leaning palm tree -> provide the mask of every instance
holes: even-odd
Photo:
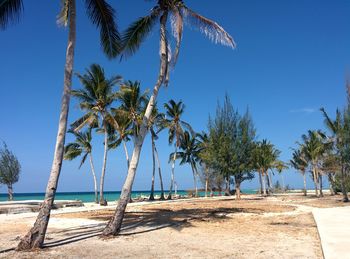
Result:
[[[305,154],[299,149],[294,151],[292,155],[292,159],[290,161],[291,166],[297,170],[302,174],[303,178],[304,190],[303,189],[304,195],[305,196],[307,196],[306,177],[306,173],[305,175],[308,165],[308,163],[305,157]]]
[[[49,179],[46,190],[45,198],[38,214],[37,219],[30,231],[23,237],[17,247],[17,250],[29,250],[35,248],[42,248],[44,241],[51,210],[53,205],[61,169],[64,151],[65,136],[67,128],[67,124],[71,89],[75,47],[76,39],[76,0],[62,0],[62,7],[58,19],[58,23],[68,28],[68,41],[66,53],[66,59],[64,73],[63,94],[61,104],[61,108],[57,135],[54,156]],[[103,51],[109,59],[115,57],[120,53],[120,36],[115,23],[115,13],[112,7],[104,0],[85,0],[86,13],[91,21],[100,31],[100,40]],[[4,21],[7,22],[6,17],[16,17],[21,10],[20,0],[3,0],[0,9],[0,21],[5,17]]]
[[[82,75],[78,74],[77,75],[84,89],[72,90],[71,94],[79,100],[81,109],[86,112],[81,118],[72,123],[73,130],[77,132],[86,125],[91,126],[95,125],[101,128],[104,135],[104,150],[103,161],[100,179],[100,205],[105,205],[104,192],[104,181],[106,169],[107,156],[109,140],[108,118],[110,117],[110,113],[109,108],[116,99],[117,93],[113,91],[113,88],[116,84],[121,82],[121,76],[114,76],[109,79],[105,78],[105,73],[102,67],[96,64],[92,64],[89,69],[86,70],[86,74]]]
[[[173,154],[173,159],[171,160],[172,164],[171,178],[171,182],[169,190],[168,199],[172,199],[172,190],[174,185],[175,179],[175,167],[176,157],[177,151],[181,144],[181,142],[184,136],[184,129],[188,129],[194,134],[192,129],[190,125],[186,122],[181,119],[184,112],[185,106],[182,101],[176,102],[174,100],[170,100],[169,102],[164,104],[164,108],[166,109],[166,117],[162,123],[162,127],[167,128],[169,136],[169,144],[174,144],[175,150],[172,154]]]
[[[94,183],[95,203],[98,203],[98,195],[97,182],[95,170],[93,161],[92,152],[92,139],[91,128],[88,128],[88,130],[84,132],[76,132],[72,130],[68,131],[70,133],[74,135],[76,139],[75,142],[70,143],[66,145],[65,149],[64,158],[66,160],[72,160],[82,155],[82,158],[80,162],[79,168],[80,170],[81,167],[85,162],[88,156],[89,160]]]
[[[152,9],[150,14],[137,20],[125,32],[123,38],[123,50],[124,56],[129,56],[135,53],[139,48],[145,39],[151,32],[157,22],[160,21],[160,67],[159,74],[140,126],[140,131],[135,142],[134,150],[130,164],[127,177],[125,181],[120,199],[114,215],[107,225],[103,232],[103,236],[117,235],[120,231],[125,211],[131,192],[132,185],[135,177],[141,151],[144,140],[148,130],[148,123],[155,105],[160,87],[168,84],[169,64],[170,60],[174,66],[179,53],[182,36],[184,20],[190,21],[195,27],[200,29],[207,36],[216,43],[218,43],[232,47],[236,46],[230,35],[220,26],[216,23],[196,13],[187,7],[182,0],[158,0],[156,6]],[[177,43],[173,58],[171,59],[169,51],[167,27],[167,23],[169,16],[174,17],[172,24],[175,38]]]
[[[180,159],[180,165],[186,164],[186,163],[190,165],[192,170],[194,183],[195,193],[195,197],[198,197],[197,179],[198,175],[197,165],[199,161],[199,148],[197,144],[197,140],[195,136],[191,135],[188,131],[185,131],[184,134],[183,138],[181,139],[181,143],[180,147],[181,151],[177,151],[177,153],[171,153],[169,157],[169,161],[173,160],[173,158]]]

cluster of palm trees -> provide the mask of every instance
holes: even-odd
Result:
[[[115,235],[119,233],[123,219],[126,206],[130,199],[131,191],[137,168],[143,142],[149,129],[149,124],[156,102],[159,89],[163,85],[168,85],[170,70],[175,66],[180,50],[184,24],[189,24],[198,29],[214,42],[234,48],[235,44],[231,36],[218,24],[202,16],[188,8],[182,0],[158,0],[148,15],[140,18],[130,25],[123,34],[119,33],[115,20],[115,12],[112,6],[105,0],[84,0],[86,12],[90,20],[100,31],[101,48],[108,58],[112,59],[118,56],[126,57],[135,53],[158,22],[160,26],[160,69],[157,81],[141,118],[132,122],[138,130],[138,134],[134,138],[134,149],[128,167],[128,173],[124,184],[119,202],[114,215],[103,232],[103,236]],[[44,200],[35,223],[31,230],[20,241],[17,250],[26,250],[43,247],[46,231],[58,184],[64,153],[72,81],[76,35],[76,0],[63,0],[58,18],[59,24],[68,28],[68,39],[64,74],[63,93],[54,157]],[[86,124],[92,125],[94,123],[105,132],[105,148],[104,165],[107,160],[108,126],[107,121],[113,117],[105,112],[111,100],[107,99],[104,105],[97,104],[94,110],[87,98],[82,107],[87,113],[85,117],[72,126],[76,133],[79,128]],[[9,24],[19,19],[23,11],[23,5],[22,0],[0,0],[0,29],[5,30]],[[172,33],[176,43],[173,52],[171,48],[167,26],[168,19],[171,18]],[[82,100],[86,98],[75,92],[76,96]],[[115,82],[113,80],[107,80],[112,86]],[[103,90],[107,91],[109,87],[105,86]],[[81,80],[85,80],[83,75]]]
[[[334,120],[329,116],[324,108],[320,109],[324,117],[324,123],[329,133],[328,134],[320,130],[309,130],[307,134],[302,135],[302,142],[298,144],[298,148],[294,150],[291,165],[303,175],[304,181],[304,193],[306,196],[306,178],[305,174],[309,171],[311,173],[311,177],[315,185],[315,192],[317,197],[322,197],[323,195],[322,177],[327,175],[332,196],[337,193],[337,189],[341,189],[343,196],[343,201],[348,203],[349,199],[347,194],[348,190],[346,184],[349,180],[350,168],[350,88],[348,84],[348,101],[347,105],[342,111],[337,108]]]

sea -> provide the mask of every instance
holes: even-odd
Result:
[[[94,192],[57,192],[54,200],[79,200],[83,202],[94,202]],[[29,200],[43,200],[46,193],[14,193],[14,201]],[[119,199],[121,192],[117,191],[104,191],[104,196],[107,201],[115,201]],[[149,197],[151,191],[132,191],[132,198]],[[182,196],[189,195],[189,191],[181,190],[177,190],[177,194]],[[7,201],[8,197],[6,193],[0,193],[0,201]],[[256,190],[242,190],[242,194],[252,194],[256,193]],[[204,197],[206,192],[203,191],[199,191],[199,196]],[[213,195],[217,196],[224,195],[224,193],[214,192]],[[155,191],[154,195],[160,197],[161,191]],[[165,192],[165,196],[167,196],[168,192]]]

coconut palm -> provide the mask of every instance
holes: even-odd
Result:
[[[280,151],[276,149],[275,149],[274,145],[265,139],[262,141],[257,143],[257,144],[254,150],[254,161],[255,167],[258,171],[259,175],[259,178],[261,182],[262,193],[265,197],[267,194],[265,177],[270,182],[272,181],[269,179],[268,170],[272,168],[273,168],[274,164],[278,157],[280,153]]]
[[[285,188],[284,179],[282,172],[284,172],[282,171],[289,168],[287,164],[280,160],[276,160],[274,164],[274,167],[277,171],[280,176],[281,176],[282,180],[282,189],[284,192]]]
[[[297,170],[302,174],[303,178],[304,189],[303,191],[305,196],[307,195],[306,178],[306,173],[305,175],[308,165],[308,163],[305,157],[305,154],[299,149],[293,151],[292,158],[290,161],[291,166]]]
[[[94,185],[95,199],[95,203],[98,203],[98,195],[97,182],[95,170],[93,162],[92,151],[92,139],[91,128],[87,128],[89,129],[84,132],[76,132],[72,130],[67,131],[74,135],[76,139],[75,142],[70,143],[66,145],[65,149],[64,158],[66,160],[72,160],[80,156],[82,156],[82,158],[80,162],[79,169],[81,168],[81,167],[85,162],[88,156],[89,158],[90,165],[91,169],[91,172],[93,176]]]
[[[151,192],[150,195],[149,200],[154,200],[154,196],[155,174],[155,163],[157,159],[157,161],[159,178],[160,182],[161,192],[160,200],[165,200],[163,182],[162,177],[160,163],[159,157],[155,142],[158,138],[158,134],[162,129],[160,125],[164,119],[164,114],[158,112],[158,109],[155,107],[152,112],[152,115],[149,121],[149,128],[151,136],[152,148],[152,164],[153,168],[152,173]],[[157,132],[156,128],[159,128]]]
[[[96,64],[92,64],[89,69],[87,69],[84,75],[77,74],[77,75],[84,89],[74,90],[71,91],[72,96],[76,97],[80,102],[80,108],[86,112],[81,118],[72,123],[73,130],[77,132],[86,125],[91,126],[95,125],[101,128],[104,134],[104,150],[103,161],[100,179],[100,205],[105,205],[104,192],[104,181],[106,169],[108,146],[109,141],[108,138],[109,134],[108,123],[110,117],[110,113],[109,109],[111,105],[117,98],[117,93],[113,91],[113,88],[116,84],[121,82],[121,76],[114,76],[109,79],[105,78],[105,73],[102,67]]]
[[[209,138],[207,133],[205,132],[201,132],[203,133],[197,133],[197,139],[196,137],[198,149],[199,152],[198,157],[199,164],[203,166],[204,175],[205,181],[205,197],[209,196],[208,195],[208,190],[210,174],[210,168],[205,163],[205,162],[207,155],[206,151],[207,152],[209,145]]]
[[[319,164],[321,160],[327,149],[327,145],[325,145],[324,140],[325,136],[322,132],[318,131],[313,131],[309,130],[307,134],[303,134],[302,137],[303,142],[300,146],[302,152],[304,153],[307,160],[311,167],[312,174],[315,185],[315,192],[317,197],[323,196],[321,188],[320,177],[320,168]]]
[[[220,26],[216,23],[196,13],[188,8],[182,0],[158,0],[156,6],[150,10],[150,14],[135,21],[125,32],[123,38],[123,50],[124,56],[129,56],[133,54],[140,48],[141,44],[151,32],[157,22],[160,21],[160,68],[158,78],[149,101],[140,127],[140,131],[137,138],[134,142],[134,149],[127,177],[124,184],[119,202],[114,215],[107,225],[103,232],[103,236],[116,235],[120,232],[122,222],[127,204],[130,198],[132,185],[134,180],[139,159],[143,143],[148,130],[148,123],[155,105],[159,90],[162,85],[168,85],[169,76],[169,63],[171,60],[174,66],[179,53],[182,36],[184,20],[192,21],[192,24],[212,40],[217,43],[234,47],[235,44],[231,36]],[[169,51],[167,27],[167,22],[170,15],[174,18],[172,24],[174,29],[174,33],[177,44],[174,53],[174,57],[171,59]]]
[[[186,164],[186,163],[190,165],[192,170],[194,183],[195,193],[195,197],[198,197],[197,179],[198,175],[197,165],[199,161],[199,152],[200,152],[196,137],[192,135],[187,131],[185,131],[182,138],[181,137],[181,142],[180,147],[181,151],[177,151],[177,153],[171,153],[169,157],[169,161],[173,160],[173,158],[180,159],[180,165]]]
[[[44,242],[46,231],[58,184],[62,163],[64,151],[65,136],[67,128],[67,124],[70,96],[74,58],[74,54],[76,39],[76,0],[61,0],[62,6],[58,19],[58,23],[68,28],[68,41],[66,53],[66,59],[64,73],[63,94],[62,98],[60,115],[53,162],[46,190],[45,198],[41,207],[36,221],[30,230],[21,240],[17,247],[17,250],[27,250],[35,248],[42,248]],[[84,0],[87,15],[90,20],[100,31],[100,40],[103,51],[109,59],[115,57],[120,53],[120,36],[115,21],[115,14],[113,8],[104,0]],[[6,4],[1,6],[0,13],[1,20],[5,17],[4,21],[8,21],[7,17],[16,17],[21,10],[20,0],[3,0],[2,2],[11,5],[9,8]]]
[[[169,190],[168,199],[172,199],[172,190],[174,185],[175,179],[175,167],[176,157],[177,151],[181,144],[182,139],[184,136],[184,129],[188,129],[194,134],[193,130],[189,124],[181,119],[184,112],[185,106],[182,102],[183,101],[175,102],[172,98],[169,102],[164,104],[164,107],[166,111],[166,117],[162,123],[162,127],[167,128],[168,132],[169,138],[168,137],[169,144],[174,144],[175,150],[172,154],[173,154],[172,165],[171,178],[171,182]]]
[[[346,129],[345,131],[346,126],[345,124],[346,118],[341,118],[343,117],[341,112],[337,109],[336,112],[336,116],[334,120],[331,119],[328,115],[324,108],[320,109],[323,114],[324,118],[324,123],[329,131],[331,132],[332,136],[331,138],[333,142],[333,147],[334,147],[336,151],[336,155],[340,156],[341,158],[341,185],[343,197],[343,202],[348,202],[349,200],[347,193],[347,191],[345,185],[345,173],[344,166],[345,168],[345,163],[344,154],[343,156],[341,155],[347,152],[342,152],[344,149],[344,141],[346,138]],[[345,110],[344,113],[345,115]]]

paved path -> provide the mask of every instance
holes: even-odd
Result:
[[[321,241],[323,251],[325,259],[331,259],[335,258],[340,259],[350,259],[350,206],[346,207],[326,208],[317,208],[313,209],[313,213],[317,226]]]

